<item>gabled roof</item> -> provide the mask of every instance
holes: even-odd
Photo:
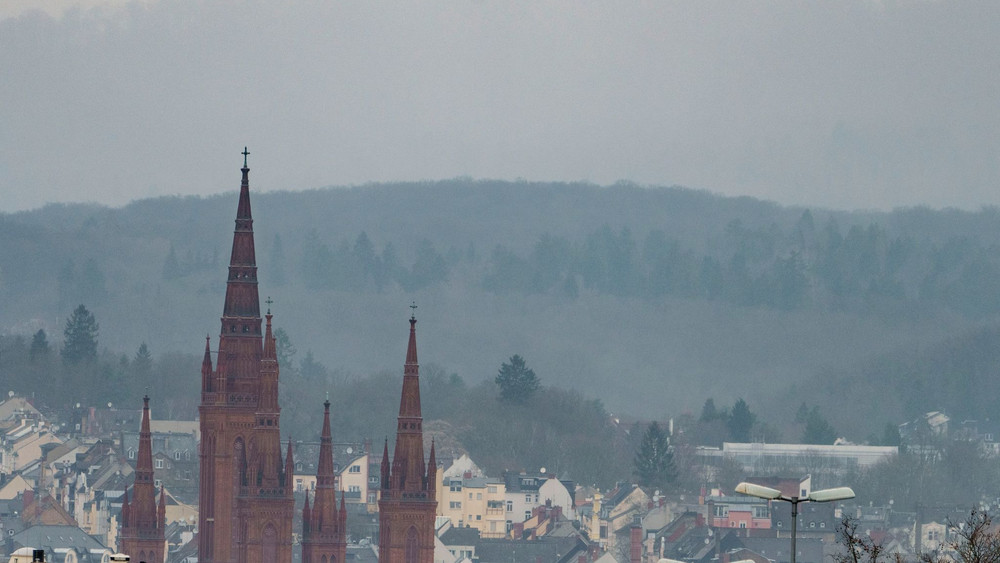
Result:
[[[20,546],[51,549],[72,548],[91,550],[99,550],[108,549],[103,544],[80,528],[75,526],[57,525],[36,525],[28,528],[14,535],[12,539],[15,544]]]

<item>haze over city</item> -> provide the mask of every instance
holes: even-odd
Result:
[[[218,164],[237,146],[252,146],[260,190],[301,190],[327,186],[460,177],[687,186],[728,195],[747,195],[788,204],[854,209],[923,205],[972,209],[1000,203],[1000,111],[995,111],[1000,82],[1000,9],[995,2],[861,1],[810,3],[733,2],[410,2],[58,1],[5,1],[0,11],[0,187],[5,212],[33,208],[49,202],[91,201],[118,206],[140,197],[214,193],[234,190],[229,169]]]

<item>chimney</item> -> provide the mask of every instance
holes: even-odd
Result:
[[[40,562],[44,563],[45,559],[45,554],[44,550],[40,549],[32,549],[32,563]]]
[[[642,563],[642,527],[634,523],[630,529],[630,563]]]

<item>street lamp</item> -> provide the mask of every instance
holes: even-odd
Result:
[[[854,491],[849,487],[840,487],[815,491],[805,497],[791,496],[783,496],[780,490],[747,482],[742,482],[734,489],[738,493],[769,500],[779,500],[791,503],[791,515],[792,519],[790,563],[796,563],[796,539],[798,504],[802,502],[827,502],[851,499],[855,497]]]

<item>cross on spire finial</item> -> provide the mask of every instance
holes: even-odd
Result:
[[[271,314],[270,305],[274,302],[269,295],[265,301],[265,302],[268,306],[267,310],[267,314]]]
[[[246,145],[244,150],[241,154],[245,155],[244,156],[244,168],[247,168],[247,156],[250,154],[246,147]]]
[[[415,310],[417,309],[417,305],[416,305],[414,300],[410,306],[410,307],[412,311],[411,316],[411,320],[415,320]]]

